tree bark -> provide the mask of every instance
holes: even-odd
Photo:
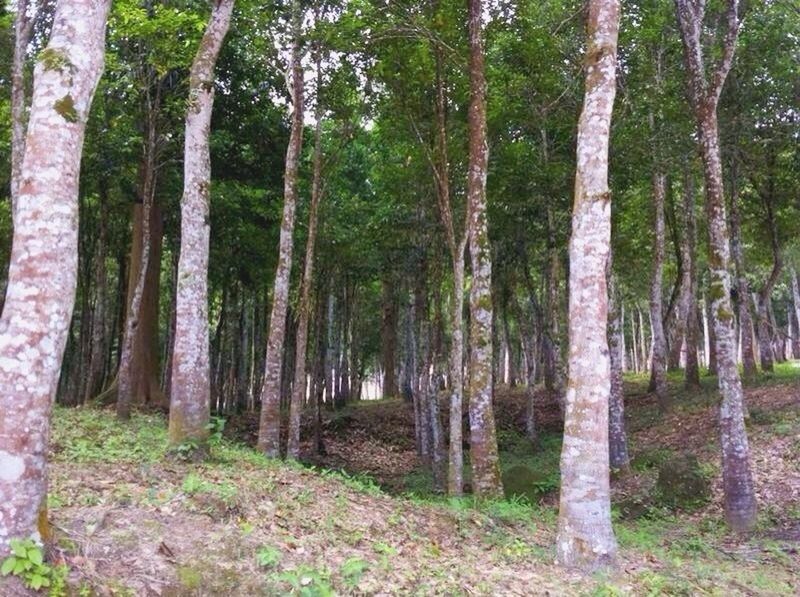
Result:
[[[0,323],[0,442],[0,560],[6,556],[10,539],[30,536],[44,540],[48,536],[46,505],[46,459],[49,436],[51,407],[58,382],[77,286],[79,175],[85,128],[93,96],[103,68],[108,1],[61,0],[57,6],[48,47],[41,53],[35,69],[31,111],[20,172],[7,295]]]
[[[655,216],[654,222],[653,272],[651,277],[650,298],[651,338],[652,342],[651,355],[651,370],[650,391],[655,391],[658,401],[661,411],[667,411],[670,406],[666,383],[666,340],[663,324],[663,307],[662,300],[663,268],[665,249],[665,233],[664,206],[666,187],[666,176],[662,173],[656,171],[653,175],[653,199]]]
[[[181,243],[176,292],[176,312],[170,398],[169,441],[173,447],[187,441],[199,442],[201,451],[208,438],[210,417],[210,382],[208,296],[208,270],[210,227],[210,195],[211,173],[209,140],[215,91],[214,84],[214,72],[218,56],[229,28],[235,0],[219,0],[212,4],[212,12],[190,71],[189,96],[185,120],[184,188],[181,204]]]
[[[710,299],[715,339],[719,384],[722,397],[720,412],[720,427],[725,515],[729,525],[737,532],[749,532],[756,523],[757,508],[749,457],[749,447],[744,421],[743,393],[737,366],[732,307],[730,295],[729,254],[729,235],[726,219],[717,117],[717,105],[726,78],[732,63],[739,29],[738,0],[726,0],[726,29],[723,36],[722,52],[709,80],[706,76],[703,54],[702,37],[705,3],[688,0],[675,0],[679,28],[683,44],[690,99],[695,114],[700,151],[704,166],[709,244]]]
[[[276,457],[280,456],[280,414],[282,365],[286,331],[286,320],[292,261],[294,224],[298,192],[298,170],[303,138],[304,91],[303,72],[301,61],[301,40],[303,12],[299,0],[292,0],[292,30],[293,40],[289,68],[291,75],[293,114],[290,136],[285,163],[284,186],[284,204],[279,243],[278,265],[275,276],[263,382],[261,393],[261,410],[258,446],[267,456]]]
[[[622,327],[620,306],[618,302],[616,283],[612,271],[612,257],[609,253],[607,281],[608,280],[608,335],[610,378],[609,411],[609,463],[612,470],[619,471],[626,471],[630,468],[625,421],[623,382],[623,366],[624,352],[622,348]]]
[[[99,221],[99,230],[96,250],[94,256],[94,307],[92,316],[90,354],[88,370],[83,401],[87,402],[102,391],[104,361],[106,357],[107,279],[106,259],[108,250],[108,192],[105,180],[100,180],[99,191],[100,210]]]
[[[685,385],[690,388],[696,388],[700,387],[698,356],[699,324],[697,305],[698,278],[697,273],[696,238],[695,197],[694,178],[690,168],[687,164],[684,180],[682,212],[683,211],[686,258],[684,266],[689,279],[688,286],[685,335],[686,353],[685,376]]]
[[[792,344],[793,356],[796,360],[800,358],[800,286],[796,270],[792,267],[790,270],[792,298],[792,307],[791,307],[793,319],[795,323],[794,332],[792,339]]]
[[[610,384],[609,349],[607,337],[608,300],[606,278],[606,269],[610,246],[610,194],[608,186],[608,152],[611,118],[616,88],[617,45],[620,6],[618,0],[590,0],[588,4],[585,97],[578,125],[577,146],[577,164],[571,238],[569,246],[570,261],[569,284],[569,380],[567,385],[564,436],[561,457],[561,485],[558,530],[556,543],[557,559],[560,564],[588,570],[611,564],[615,558],[616,544],[611,523],[608,432]]]
[[[298,329],[296,339],[296,355],[294,383],[290,411],[287,447],[287,457],[299,459],[301,415],[305,399],[306,381],[306,358],[309,322],[311,313],[311,288],[313,280],[315,247],[317,231],[319,206],[322,196],[321,180],[322,172],[322,121],[323,113],[321,99],[322,76],[321,53],[317,47],[315,60],[316,68],[316,98],[312,185],[305,259],[298,316]]]
[[[769,315],[772,291],[782,271],[783,264],[774,211],[774,184],[771,177],[764,190],[756,186],[764,207],[767,227],[773,259],[773,264],[769,276],[758,293],[758,329],[759,351],[762,370],[770,372],[774,371],[773,360],[773,331],[777,331],[770,321]]]
[[[750,289],[745,273],[746,272],[741,237],[741,226],[740,222],[738,188],[736,181],[736,163],[735,160],[731,170],[730,217],[731,250],[736,272],[735,284],[738,296],[737,307],[741,337],[741,348],[744,379],[753,379],[757,373],[757,368],[753,343],[754,332],[750,306]]]
[[[382,312],[381,347],[382,363],[384,371],[384,376],[382,392],[384,397],[395,397],[398,393],[396,373],[397,325],[397,299],[395,295],[394,282],[388,274],[382,281],[382,293],[381,304]]]
[[[15,34],[11,73],[11,177],[10,181],[12,224],[16,213],[18,189],[21,182],[21,171],[25,148],[26,119],[27,101],[25,89],[25,65],[27,49],[32,37],[34,29],[35,17],[28,14],[30,6],[28,0],[17,0],[14,21],[14,30]]]
[[[500,497],[502,493],[493,406],[492,362],[492,291],[491,287],[492,267],[487,221],[486,186],[488,159],[486,112],[486,85],[484,59],[482,13],[483,0],[469,0],[468,7],[469,66],[470,98],[468,113],[469,155],[467,187],[467,200],[470,214],[468,232],[473,277],[470,295],[470,339],[469,384],[470,444],[473,480],[473,491],[478,498]]]

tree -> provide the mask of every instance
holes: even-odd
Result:
[[[7,552],[9,539],[28,536],[45,537],[47,533],[46,500],[46,468],[51,406],[55,396],[77,284],[79,175],[85,128],[93,96],[103,69],[106,23],[110,2],[91,0],[60,0],[57,5],[50,42],[40,55],[35,68],[31,110],[20,173],[8,291],[0,325],[0,452],[0,558]]]
[[[664,208],[666,189],[666,178],[663,173],[656,171],[653,175],[654,230],[653,273],[651,278],[650,299],[650,310],[652,338],[650,391],[655,391],[662,411],[666,411],[669,407],[666,383],[667,346],[663,323],[662,292],[664,256],[665,250],[665,219]]]
[[[291,132],[285,160],[283,217],[281,222],[278,263],[274,283],[263,383],[261,393],[261,413],[258,444],[260,449],[271,457],[278,457],[280,453],[280,420],[281,380],[287,311],[292,261],[294,224],[298,192],[298,171],[303,139],[304,81],[301,59],[301,41],[303,12],[299,0],[292,0],[291,24],[293,39],[289,63],[291,94],[293,109]]]
[[[26,114],[25,63],[26,53],[34,31],[35,15],[28,14],[30,7],[28,0],[17,0],[14,21],[15,40],[13,52],[11,76],[11,118],[12,122],[11,159],[11,186],[12,220],[16,210],[16,197],[18,192],[25,146]]]
[[[578,125],[577,160],[570,255],[569,292],[569,380],[567,385],[564,434],[560,466],[562,475],[557,542],[557,559],[563,565],[591,569],[610,564],[615,557],[616,543],[611,525],[608,438],[608,418],[610,379],[607,333],[608,303],[606,273],[610,242],[610,195],[608,185],[608,149],[611,119],[616,87],[617,44],[620,6],[618,0],[592,0],[588,2],[585,99]]]
[[[186,113],[184,172],[184,191],[181,203],[181,244],[177,275],[174,344],[172,356],[169,426],[170,443],[175,446],[189,440],[203,443],[207,439],[210,416],[210,385],[208,298],[209,211],[211,174],[209,139],[214,97],[214,71],[218,56],[230,24],[234,0],[213,0],[210,18],[190,71],[189,96]]]
[[[720,57],[708,75],[704,58],[703,31],[706,8],[704,0],[674,0],[684,51],[689,99],[695,116],[700,154],[703,160],[709,240],[708,255],[710,283],[709,294],[719,385],[722,396],[720,411],[720,427],[725,515],[729,525],[738,532],[750,531],[755,523],[757,510],[749,456],[749,449],[744,420],[742,387],[737,366],[732,305],[730,295],[731,284],[729,270],[729,236],[726,218],[717,115],[717,108],[721,92],[732,63],[739,30],[738,0],[726,0],[723,18],[725,26]]]
[[[618,294],[617,285],[612,272],[612,256],[609,252],[607,283],[608,287],[608,337],[610,376],[609,413],[609,463],[612,470],[621,471],[627,471],[630,467],[625,420],[625,412],[623,386],[623,367],[624,355],[621,310]]]
[[[482,12],[482,0],[470,0],[468,6],[469,71],[470,95],[468,118],[469,140],[469,161],[467,175],[467,198],[469,214],[469,244],[472,268],[472,284],[470,292],[470,339],[469,384],[470,452],[472,465],[474,493],[481,498],[490,498],[502,495],[493,406],[492,351],[492,308],[491,283],[492,269],[486,210],[486,183],[488,164],[488,153],[486,115],[486,83],[484,67]]]

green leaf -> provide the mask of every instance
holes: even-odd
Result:
[[[14,555],[20,558],[27,558],[27,553],[26,548],[23,542],[16,540],[18,541],[12,541],[11,544],[12,551]]]
[[[43,564],[43,555],[40,549],[36,548],[32,548],[28,550],[27,557],[32,563],[39,565]]]
[[[44,578],[38,575],[35,575],[31,577],[29,584],[30,588],[37,590],[42,587],[43,582]]]
[[[12,569],[14,568],[16,563],[16,559],[14,556],[10,556],[5,560],[0,568],[0,574],[6,576],[11,573]]]

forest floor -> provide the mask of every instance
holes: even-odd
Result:
[[[553,564],[560,441],[557,410],[547,394],[539,394],[541,439],[533,448],[521,435],[524,389],[510,388],[497,391],[498,435],[504,472],[523,465],[536,473],[529,495],[486,503],[435,496],[414,455],[411,407],[396,399],[358,404],[325,416],[326,456],[315,465],[270,461],[247,446],[254,422],[245,417],[230,422],[231,438],[216,438],[209,461],[194,465],[166,457],[166,423],[161,415],[136,415],[129,424],[118,424],[109,410],[56,409],[52,445],[50,515],[53,531],[49,559],[67,565],[73,594],[122,595],[508,595],[798,595],[800,587],[800,367],[788,362],[747,389],[748,425],[760,510],[757,532],[745,539],[727,535],[722,519],[714,379],[705,379],[702,391],[682,391],[678,376],[670,379],[675,402],[671,414],[661,416],[643,378],[629,378],[625,393],[634,471],[613,482],[615,530],[620,546],[618,569],[589,576],[564,571]],[[660,463],[687,450],[697,457],[713,489],[709,500],[687,511],[659,506],[655,473]]]

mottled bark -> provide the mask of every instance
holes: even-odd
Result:
[[[588,4],[585,96],[578,127],[576,156],[577,160],[571,237],[569,245],[570,264],[569,279],[569,359],[563,446],[561,456],[561,485],[558,530],[556,549],[558,563],[588,570],[611,564],[615,558],[616,544],[611,523],[609,472],[608,423],[610,387],[610,372],[607,333],[608,303],[606,269],[610,246],[610,194],[608,186],[608,151],[611,119],[616,87],[617,44],[620,6],[618,0],[590,0]]]
[[[46,466],[51,406],[56,390],[76,292],[78,259],[78,199],[80,166],[86,122],[94,93],[103,68],[106,22],[110,2],[94,0],[62,0],[57,4],[51,36],[35,67],[31,109],[20,173],[7,294],[0,324],[0,444],[0,560],[7,554],[9,539],[20,537],[47,538],[46,489],[47,481]]]
[[[663,173],[654,172],[653,179],[654,233],[653,260],[653,271],[651,279],[649,303],[651,324],[651,377],[649,390],[656,393],[660,409],[664,411],[669,409],[669,399],[666,383],[666,367],[667,353],[666,338],[663,325],[663,303],[662,299],[663,269],[665,253],[665,229],[664,206],[666,187],[666,178]]]
[[[486,184],[488,165],[488,151],[486,113],[486,85],[484,59],[482,13],[483,0],[469,0],[468,7],[469,68],[470,98],[468,113],[469,147],[467,198],[470,212],[468,234],[473,277],[470,295],[470,345],[469,378],[470,451],[473,477],[473,491],[478,498],[500,497],[502,493],[493,406],[492,361],[492,301],[491,286],[492,268],[487,219]]]
[[[547,260],[545,268],[545,275],[544,320],[546,331],[542,340],[544,380],[546,390],[555,392],[559,406],[563,416],[564,408],[564,384],[558,316],[559,308],[559,295],[558,291],[560,266],[557,246],[555,240],[555,228],[552,210],[548,205],[547,212]]]
[[[694,177],[688,165],[685,172],[682,197],[684,201],[682,205],[686,254],[686,260],[684,267],[689,278],[687,302],[685,337],[686,350],[685,381],[685,386],[696,388],[700,386],[698,355],[699,331],[699,323],[697,305],[698,279],[697,271],[696,238],[695,197]]]
[[[230,24],[234,0],[219,0],[212,4],[212,12],[190,71],[189,90],[185,123],[184,184],[181,204],[181,240],[176,292],[176,313],[170,396],[169,441],[173,447],[190,440],[202,444],[208,439],[210,416],[210,382],[208,296],[208,269],[210,230],[210,195],[211,173],[209,140],[214,97],[214,71],[218,56]]]
[[[278,262],[273,289],[273,295],[261,398],[261,411],[258,444],[259,449],[271,457],[278,457],[280,453],[280,424],[281,380],[292,261],[293,237],[298,190],[298,171],[301,154],[303,134],[304,94],[303,70],[301,63],[301,33],[303,13],[299,0],[292,0],[292,30],[293,40],[289,68],[291,75],[291,92],[293,108],[292,124],[285,162],[284,183],[284,203],[278,250]]]
[[[709,293],[715,338],[719,385],[722,396],[720,411],[720,428],[725,516],[728,523],[735,531],[746,532],[752,529],[756,521],[757,507],[749,458],[749,447],[744,421],[743,393],[736,360],[733,314],[730,295],[729,252],[729,236],[726,218],[717,116],[717,105],[726,78],[732,63],[739,29],[738,0],[726,0],[724,20],[726,28],[722,36],[722,52],[708,78],[703,55],[703,24],[705,3],[688,0],[675,0],[679,28],[683,44],[690,100],[695,114],[700,151],[704,167],[707,217],[709,238],[708,248],[709,258],[710,289]]]
[[[287,446],[287,456],[295,459],[299,458],[301,412],[305,401],[306,379],[307,375],[306,362],[309,323],[311,312],[311,289],[313,277],[319,206],[322,196],[322,119],[323,115],[321,95],[322,77],[321,54],[317,48],[315,60],[316,68],[316,96],[312,185],[304,268],[300,294],[300,303],[298,309],[298,329],[296,337],[296,356],[294,382],[291,400]]]

